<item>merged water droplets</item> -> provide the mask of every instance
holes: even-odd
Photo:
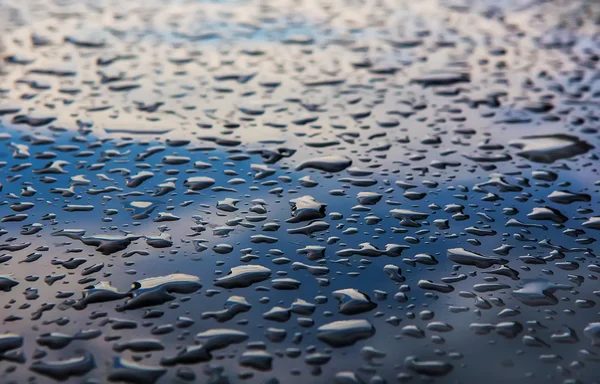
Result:
[[[172,382],[359,383],[423,382],[471,382],[477,376],[491,382],[596,382],[599,352],[597,231],[600,227],[598,204],[598,11],[593,2],[368,1],[224,2],[23,2],[8,0],[0,8],[0,54],[0,292],[3,302],[0,360],[1,382],[168,383]]]

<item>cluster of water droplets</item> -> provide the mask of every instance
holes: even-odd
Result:
[[[600,225],[597,194],[600,183],[597,152],[600,107],[598,9],[591,0],[565,3],[426,1],[161,2],[7,2],[0,11],[4,31],[0,54],[0,299],[3,305],[0,339],[0,381],[8,383],[62,381],[93,383],[227,382],[310,383],[472,382],[478,376],[490,382],[595,382],[600,353],[600,319],[596,307],[599,267],[595,242]]]

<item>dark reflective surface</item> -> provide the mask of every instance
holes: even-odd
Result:
[[[384,1],[280,2],[14,2],[0,5],[4,29],[0,78],[0,186],[0,296],[4,303],[0,352],[1,382],[257,383],[514,382],[596,383],[600,348],[596,254],[598,161],[600,16],[597,2],[388,2]]]

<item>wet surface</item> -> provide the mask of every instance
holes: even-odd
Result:
[[[469,382],[598,383],[600,328],[596,232],[600,230],[598,156],[600,117],[600,7],[596,1],[551,2],[419,1],[229,2],[162,1],[134,2],[5,1],[0,7],[2,35],[0,74],[0,297],[3,303],[0,360],[0,382],[146,383],[318,383]]]

